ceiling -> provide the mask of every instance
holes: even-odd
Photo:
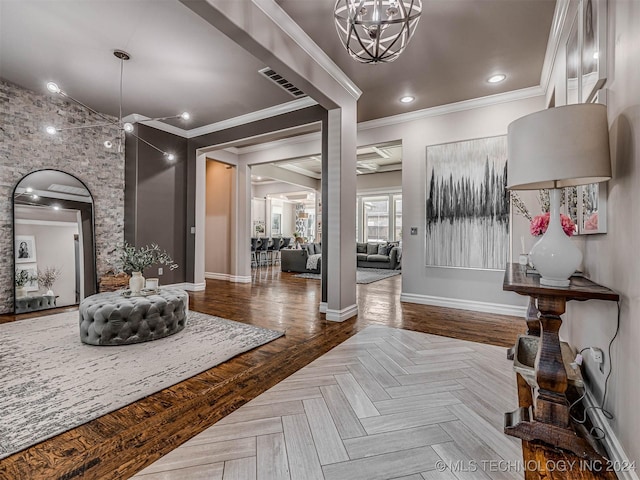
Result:
[[[397,171],[402,169],[402,145],[400,141],[395,141],[357,148],[357,154],[356,173],[360,175]],[[264,165],[252,166],[252,184],[256,186],[281,181],[282,177],[278,173],[283,170],[297,173],[318,180],[322,178],[321,155],[314,155],[274,162],[267,165],[276,167],[276,171],[265,169]]]
[[[176,0],[0,0],[0,77],[29,89],[44,93],[46,81],[55,81],[70,95],[101,112],[118,115],[119,61],[111,54],[114,49],[126,50],[132,57],[124,66],[123,115],[136,113],[150,117],[161,117],[190,111],[191,121],[173,120],[167,122],[188,130],[292,101],[293,97],[258,73],[265,65]],[[556,0],[423,0],[424,11],[414,38],[399,59],[391,64],[363,65],[351,59],[341,45],[334,26],[332,12],[334,0],[275,0],[364,92],[358,103],[358,119],[362,121],[522,88],[538,85]],[[508,80],[496,85],[488,84],[485,79],[497,72],[505,73]],[[417,99],[409,105],[400,104],[397,99],[404,94],[414,95]]]

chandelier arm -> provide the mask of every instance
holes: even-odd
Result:
[[[85,108],[91,112],[102,118],[108,122],[113,125],[119,125],[119,122],[111,119],[107,116],[95,110],[78,100],[74,98],[62,91],[59,92],[59,94],[77,104]]]
[[[139,136],[132,132],[128,132],[128,133],[136,138],[164,155],[170,155],[166,152],[157,147]]]
[[[68,127],[56,128],[56,131],[59,132],[70,130],[77,130],[81,129],[94,128],[108,126],[117,126],[118,124],[114,122],[108,122],[110,123],[106,123],[87,125],[74,126]]]

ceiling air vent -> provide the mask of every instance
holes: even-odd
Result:
[[[296,98],[301,98],[307,96],[304,92],[298,88],[285,78],[270,68],[266,67],[258,71],[263,75],[280,87]]]

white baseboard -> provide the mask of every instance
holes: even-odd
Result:
[[[330,321],[342,322],[353,317],[357,315],[358,311],[358,308],[356,304],[354,304],[339,310],[334,310],[327,308],[326,311],[326,319]]]
[[[193,291],[204,291],[207,284],[203,283],[183,282],[185,283],[179,283],[167,285],[165,286],[169,286],[184,289],[182,290]]]
[[[235,283],[251,283],[251,276],[240,276],[228,274],[209,272],[205,272],[205,279],[211,279],[227,281]]]
[[[326,313],[328,307],[327,302],[320,302],[319,307],[319,312],[322,313]]]
[[[615,472],[619,480],[640,480],[636,469],[640,467],[638,464],[633,469],[619,468],[618,466],[622,467],[627,466],[632,464],[630,460],[612,429],[610,424],[600,409],[589,409],[589,416],[594,426],[599,428],[605,432],[605,437],[602,441],[612,463],[610,468],[615,468]],[[587,388],[584,389],[586,394],[584,402],[587,407],[594,406],[599,406],[591,391]]]
[[[527,311],[527,307],[476,301],[444,297],[433,296],[417,294],[402,293],[399,301],[404,302],[435,306],[497,314],[524,317]]]

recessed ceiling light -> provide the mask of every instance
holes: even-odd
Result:
[[[258,180],[261,180],[263,178],[259,176],[255,178]]]
[[[55,135],[57,133],[57,129],[53,126],[47,126],[46,128],[46,132],[51,135]]]
[[[400,100],[401,103],[410,103],[414,101],[415,99],[415,97],[413,96],[407,95],[400,98]]]
[[[492,83],[498,83],[503,81],[506,79],[506,75],[504,74],[497,74],[488,78],[487,82]]]
[[[52,208],[55,210],[60,210],[60,207],[56,205],[55,204]]]

